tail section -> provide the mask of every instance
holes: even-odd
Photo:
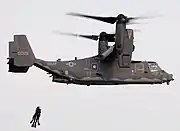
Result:
[[[14,35],[14,41],[10,41],[9,44],[9,59],[8,57],[9,61],[8,63],[9,65],[9,72],[20,73],[26,73],[28,71],[29,67],[31,67],[34,63],[35,59],[36,59],[31,47],[26,36],[24,35]]]

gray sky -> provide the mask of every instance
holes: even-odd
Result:
[[[0,23],[0,40],[1,46],[0,50],[1,66],[0,104],[1,102],[0,117],[1,129],[8,131],[12,130],[17,131],[29,131],[33,129],[28,125],[31,118],[37,105],[40,105],[42,109],[41,126],[35,130],[42,131],[121,131],[180,131],[180,100],[179,69],[180,63],[178,59],[179,53],[179,39],[180,19],[179,15],[180,9],[179,7],[180,3],[178,0],[171,0],[167,1],[161,0],[153,0],[149,1],[137,0],[113,0],[109,1],[101,0],[91,0],[87,1],[79,0],[37,0],[1,0],[0,9],[0,15],[1,19]],[[56,35],[52,34],[53,30],[90,34],[97,34],[102,31],[113,32],[115,26],[96,21],[67,16],[63,14],[70,12],[80,12],[95,15],[116,16],[120,13],[124,13],[131,16],[148,15],[155,15],[162,14],[165,16],[149,20],[139,21],[146,24],[129,26],[135,29],[139,29],[142,31],[135,34],[136,46],[136,50],[133,54],[133,60],[155,60],[161,67],[169,72],[174,74],[175,79],[170,86],[164,85],[156,85],[110,86],[113,88],[96,88],[100,86],[89,86],[93,88],[87,88],[83,86],[71,85],[66,85],[53,83],[46,73],[34,67],[29,70],[27,74],[13,74],[7,72],[8,68],[6,59],[8,56],[8,41],[13,39],[13,34],[26,34],[37,57],[47,60],[56,60],[59,56],[63,60],[74,59],[74,56],[81,58],[97,54],[97,43],[93,41]]]

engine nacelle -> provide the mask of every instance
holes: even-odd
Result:
[[[113,52],[114,48],[114,46],[110,46],[112,47],[109,47],[106,51],[101,54],[100,55],[101,60],[104,60],[109,54]]]
[[[98,50],[98,54],[100,55],[105,52],[108,48],[108,41],[99,41]]]

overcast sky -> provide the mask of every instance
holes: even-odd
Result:
[[[43,131],[180,131],[180,87],[179,83],[180,78],[179,45],[180,15],[179,0],[153,0],[149,1],[141,0],[88,0],[90,1],[77,0],[1,0],[0,9],[0,59],[1,71],[0,100],[1,105],[0,112],[1,131],[28,131],[32,130],[29,123],[36,107],[40,105],[42,109],[41,126],[34,130]],[[168,87],[166,84],[160,85],[106,86],[91,86],[87,89],[86,86],[68,85],[53,83],[46,73],[35,67],[31,68],[27,74],[16,74],[8,73],[8,67],[6,58],[8,57],[8,41],[13,40],[13,34],[26,34],[37,57],[47,60],[55,60],[60,57],[63,60],[74,59],[74,57],[83,58],[97,54],[97,43],[93,41],[78,38],[61,36],[51,33],[55,30],[77,33],[92,34],[98,34],[102,31],[113,32],[116,26],[96,21],[68,16],[64,14],[68,12],[78,12],[95,15],[110,16],[117,16],[120,12],[130,16],[153,15],[163,14],[163,17],[156,18],[149,20],[141,20],[142,24],[129,26],[129,28],[142,30],[135,33],[136,48],[132,58],[135,60],[152,60],[158,62],[160,67],[173,74],[175,79]]]

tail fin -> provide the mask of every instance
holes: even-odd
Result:
[[[24,35],[14,35],[14,41],[10,41],[9,44],[9,59],[8,57],[9,61],[8,63],[9,65],[9,72],[20,73],[26,73],[28,71],[29,67],[33,65],[35,60],[36,59],[34,54],[28,41],[26,36]]]

